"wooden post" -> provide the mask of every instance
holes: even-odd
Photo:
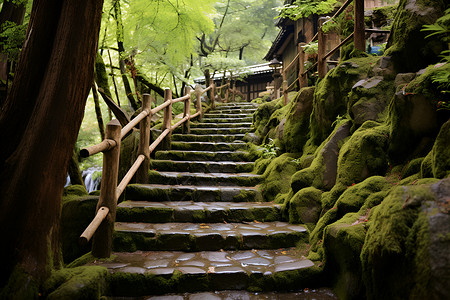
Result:
[[[141,165],[136,174],[136,179],[138,183],[144,183],[142,184],[148,183],[148,175],[150,163],[150,152],[149,148],[150,142],[150,135],[151,119],[152,115],[151,110],[151,104],[152,100],[150,94],[144,94],[143,99],[142,110],[148,110],[149,114],[140,122],[140,134],[138,154],[144,154],[145,158]]]
[[[364,13],[364,0],[354,0],[354,14],[355,18],[354,23],[354,45],[355,49],[357,49],[361,51],[365,51],[365,34]]]
[[[322,25],[326,18],[322,17],[320,18],[319,19],[318,40],[318,74],[319,78],[324,78],[327,72],[327,68],[326,59],[324,59],[324,58],[326,54],[326,35],[323,31],[322,29]]]
[[[201,96],[202,91],[200,86],[198,85],[195,90],[196,94],[196,111],[199,112],[200,112],[200,114],[198,118],[199,121],[202,121],[203,115],[202,109]]]
[[[189,97],[184,101],[184,105],[183,118],[187,116],[188,116],[188,120],[185,122],[183,124],[182,130],[183,134],[189,134],[190,132],[190,106],[191,100],[190,96],[191,92],[191,88],[187,86],[185,88],[185,95],[189,95]]]
[[[118,120],[114,119],[107,124],[106,131],[106,139],[110,139],[116,141],[116,146],[110,150],[104,152],[103,161],[103,168],[99,201],[97,205],[97,211],[102,207],[107,207],[109,210],[108,216],[104,220],[98,228],[93,237],[92,252],[93,257],[104,258],[110,257],[112,249],[112,241],[114,229],[114,225],[116,214],[116,205],[117,201],[116,190],[118,178],[118,172],[120,151],[121,133],[121,127]]]
[[[228,102],[229,93],[230,87],[231,86],[229,82],[225,88],[226,88],[225,99],[224,103],[225,102]]]
[[[287,92],[288,87],[286,71],[283,71],[283,101],[284,105],[287,105],[288,101],[288,90]]]
[[[302,46],[306,45],[306,43],[299,43],[298,49],[299,53],[299,84],[300,88],[307,87],[308,85],[307,79],[307,75],[303,75],[304,72],[305,54],[303,50]]]
[[[210,91],[210,97],[211,105],[211,109],[215,109],[215,85],[216,84],[212,83],[212,87]]]
[[[169,89],[165,89],[164,96],[164,100],[165,102],[169,101],[169,105],[164,109],[164,118],[162,128],[162,132],[166,129],[171,129],[172,117],[172,91]],[[171,132],[163,139],[162,144],[163,149],[170,150],[171,146],[171,136],[172,132]]]

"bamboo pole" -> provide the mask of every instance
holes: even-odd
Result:
[[[114,225],[116,213],[116,201],[117,203],[116,191],[118,172],[120,151],[121,133],[121,127],[118,120],[114,119],[107,124],[106,131],[106,138],[116,141],[116,146],[109,151],[104,152],[103,163],[102,181],[101,183],[100,198],[97,207],[97,211],[102,207],[107,207],[109,210],[108,216],[103,221],[98,228],[93,236],[92,253],[94,257],[105,258],[110,257],[112,249],[112,240],[114,229]]]
[[[153,142],[152,143],[149,148],[151,154],[154,150],[161,142],[170,132],[170,128],[166,128],[168,129],[163,130],[159,137]]]
[[[185,90],[185,94],[188,96],[184,103],[183,118],[187,117],[187,120],[184,124],[183,122],[183,126],[182,130],[183,134],[189,134],[190,132],[190,111],[191,95],[190,97],[191,92],[191,88],[187,86],[186,86]]]
[[[354,14],[355,18],[354,23],[354,43],[355,49],[357,49],[361,51],[365,51],[365,34],[364,13],[364,0],[354,0]]]
[[[107,207],[100,207],[96,214],[96,215],[92,221],[81,235],[79,239],[80,244],[83,245],[87,244],[94,234],[95,232],[103,221],[107,216],[109,212],[109,208]]]
[[[143,94],[143,100],[142,109],[150,112],[146,117],[144,117],[140,123],[140,133],[138,153],[141,155],[144,155],[144,160],[138,170],[136,174],[136,181],[139,183],[148,183],[148,175],[150,163],[150,154],[149,150],[150,140],[151,115],[151,105],[152,100],[150,94]]]
[[[133,177],[138,170],[142,163],[145,159],[145,157],[142,153],[141,155],[139,155],[134,163],[127,173],[121,181],[116,190],[116,201],[120,196],[125,189],[126,187]]]
[[[84,158],[91,156],[100,152],[102,152],[110,150],[116,146],[117,145],[115,141],[110,139],[105,139],[100,143],[80,150],[80,155],[83,159]]]
[[[164,118],[162,128],[162,132],[166,129],[171,129],[172,115],[172,91],[169,89],[165,89],[164,97],[165,101],[165,102],[169,103],[165,109],[164,112]],[[169,150],[171,146],[171,132],[169,132],[163,141],[163,148],[167,150]]]

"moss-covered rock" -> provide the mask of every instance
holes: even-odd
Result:
[[[366,231],[365,226],[366,216],[361,216],[357,213],[350,213],[338,221],[326,227],[324,234],[323,243],[325,258],[325,272],[332,274],[332,283],[335,292],[339,299],[347,300],[348,299],[362,299],[364,295],[364,285],[362,279],[361,263],[359,257],[364,243]]]
[[[290,179],[292,175],[297,171],[298,165],[295,160],[298,156],[296,154],[286,153],[278,157],[271,160],[264,173],[265,180],[259,187],[265,201],[273,201],[277,195],[282,194],[288,193],[290,188]]]
[[[388,164],[387,158],[388,136],[388,127],[373,121],[367,121],[360,127],[342,147],[339,154],[337,176],[336,182],[349,186],[362,181],[371,176],[385,174]]]
[[[298,223],[315,225],[319,219],[322,208],[320,200],[321,200],[321,195],[323,192],[313,187],[309,187],[303,189],[299,191],[290,199],[288,204],[289,208],[289,223]]]
[[[44,284],[44,292],[47,297],[46,299],[83,299],[88,300],[95,299],[99,299],[106,293],[107,287],[107,276],[108,272],[105,267],[95,266],[90,266],[88,267],[81,267],[62,269],[55,272],[52,275]]]
[[[449,110],[437,110],[437,104],[445,98],[441,88],[437,83],[433,82],[433,77],[437,72],[448,70],[450,73],[450,64],[446,64],[428,68],[424,73],[418,76],[403,89],[396,93],[390,104],[389,115],[389,120],[391,124],[390,135],[389,156],[391,161],[395,164],[400,164],[410,159],[418,157],[425,156],[431,149],[435,138],[442,124],[448,120],[450,116]]]
[[[438,178],[442,178],[450,176],[450,119],[442,126],[433,146],[431,153],[432,162],[432,169],[433,177]]]
[[[332,124],[338,116],[344,116],[347,112],[348,95],[354,85],[361,79],[372,77],[374,74],[373,70],[380,58],[378,57],[364,57],[362,58],[353,58],[342,63],[332,70],[316,85],[316,89],[314,95],[313,109],[310,122],[311,136],[315,144],[318,145],[332,132]]]
[[[312,108],[313,97],[315,88],[313,87],[302,88],[291,102],[291,107],[287,114],[286,120],[284,127],[282,141],[285,150],[292,153],[301,152],[308,138],[309,128],[309,121]]]
[[[61,218],[62,253],[64,262],[68,263],[82,255],[90,251],[91,245],[90,243],[86,245],[80,245],[78,242],[79,237],[94,218],[99,197],[97,196],[89,196],[86,191],[80,197],[78,194],[82,188],[74,188],[77,186],[72,186],[73,188],[69,189],[65,189],[68,193],[70,189],[74,194],[67,194],[63,196]]]
[[[438,61],[438,56],[441,51],[444,50],[446,45],[442,43],[438,37],[424,39],[428,33],[420,31],[425,24],[432,24],[443,14],[445,7],[445,1],[441,0],[400,0],[394,22],[392,26],[385,54],[393,58],[397,72],[407,72],[416,71]]]
[[[343,124],[338,124],[335,130],[317,149],[313,160],[310,166],[299,171],[292,176],[291,185],[292,189],[295,193],[306,187],[312,186],[319,189],[330,190],[336,182],[338,157],[340,149],[345,139],[349,136],[350,122],[343,121]]]
[[[370,120],[380,122],[384,120],[387,115],[385,112],[388,104],[394,93],[394,84],[392,80],[387,80],[380,76],[375,76],[370,78],[361,80],[354,85],[349,95],[348,109],[350,117],[354,120],[354,126],[357,128],[363,124],[366,121]]]
[[[450,255],[448,251],[450,244],[450,222],[448,201],[450,194],[450,179],[446,179],[433,184],[420,184],[412,186],[402,186],[394,189],[384,200],[380,205],[373,209],[369,218],[367,235],[361,254],[363,277],[367,292],[367,299],[445,299],[450,297],[449,291],[446,286],[450,276]]]
[[[253,125],[255,129],[255,133],[260,137],[260,140],[263,140],[268,133],[271,128],[269,126],[269,120],[274,112],[278,109],[283,108],[283,102],[282,98],[268,102],[264,103],[258,106],[257,110],[253,115]]]

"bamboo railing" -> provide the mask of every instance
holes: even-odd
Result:
[[[99,258],[105,258],[110,256],[112,249],[112,241],[117,203],[119,198],[135,174],[136,182],[147,183],[150,159],[150,155],[159,144],[163,143],[169,148],[172,132],[182,124],[182,133],[190,133],[190,121],[194,118],[201,120],[203,113],[201,102],[201,95],[209,91],[212,106],[215,106],[215,85],[211,84],[207,89],[197,88],[193,93],[188,86],[183,96],[172,100],[172,93],[170,89],[165,89],[164,102],[151,110],[151,97],[147,94],[143,95],[142,111],[124,127],[115,119],[108,123],[106,127],[106,137],[101,143],[81,150],[80,155],[85,158],[103,151],[103,168],[99,200],[95,217],[78,239],[83,245],[92,239],[92,255]],[[118,185],[117,183],[121,140],[139,123],[140,137],[139,141],[138,156],[132,166]],[[150,138],[151,116],[164,109],[164,116],[161,134],[150,145]],[[183,117],[172,126],[172,103],[184,102]],[[196,95],[196,113],[190,114],[191,94]]]
[[[365,51],[365,32],[389,33],[389,31],[372,29],[365,29],[364,20],[364,0],[347,0],[331,18],[327,17],[323,17],[319,19],[319,26],[318,31],[308,43],[299,43],[297,55],[286,68],[283,68],[283,90],[284,104],[288,104],[288,93],[295,85],[298,81],[300,89],[307,86],[307,73],[317,67],[319,79],[325,77],[327,70],[327,59],[339,49],[353,38],[355,48],[361,51]],[[327,53],[326,51],[327,37],[322,28],[323,25],[339,16],[353,1],[354,3],[354,15],[355,20],[354,31],[338,45]],[[303,46],[316,40],[318,40],[318,58],[316,63],[311,66],[306,70],[304,70],[305,54],[303,50]],[[297,61],[299,65],[299,75],[288,87],[287,83],[287,71],[294,66]]]

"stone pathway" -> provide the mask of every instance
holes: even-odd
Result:
[[[203,122],[191,124],[191,134],[173,134],[172,150],[157,152],[151,162],[150,179],[151,184],[134,184],[127,187],[124,201],[118,205],[113,246],[114,254],[112,259],[105,261],[96,261],[94,265],[103,265],[110,270],[110,294],[116,297],[139,297],[137,299],[288,299],[299,296],[299,292],[282,294],[275,293],[261,294],[249,293],[244,290],[261,291],[279,291],[300,290],[311,284],[317,269],[311,261],[302,256],[295,247],[299,243],[305,243],[308,239],[308,232],[303,226],[289,224],[281,221],[280,206],[273,203],[264,203],[257,187],[263,178],[252,173],[254,157],[248,152],[243,138],[246,133],[251,131],[252,114],[257,108],[251,103],[220,104],[215,111],[204,115]],[[161,298],[147,296],[166,294]],[[201,291],[205,293],[182,294]]]

